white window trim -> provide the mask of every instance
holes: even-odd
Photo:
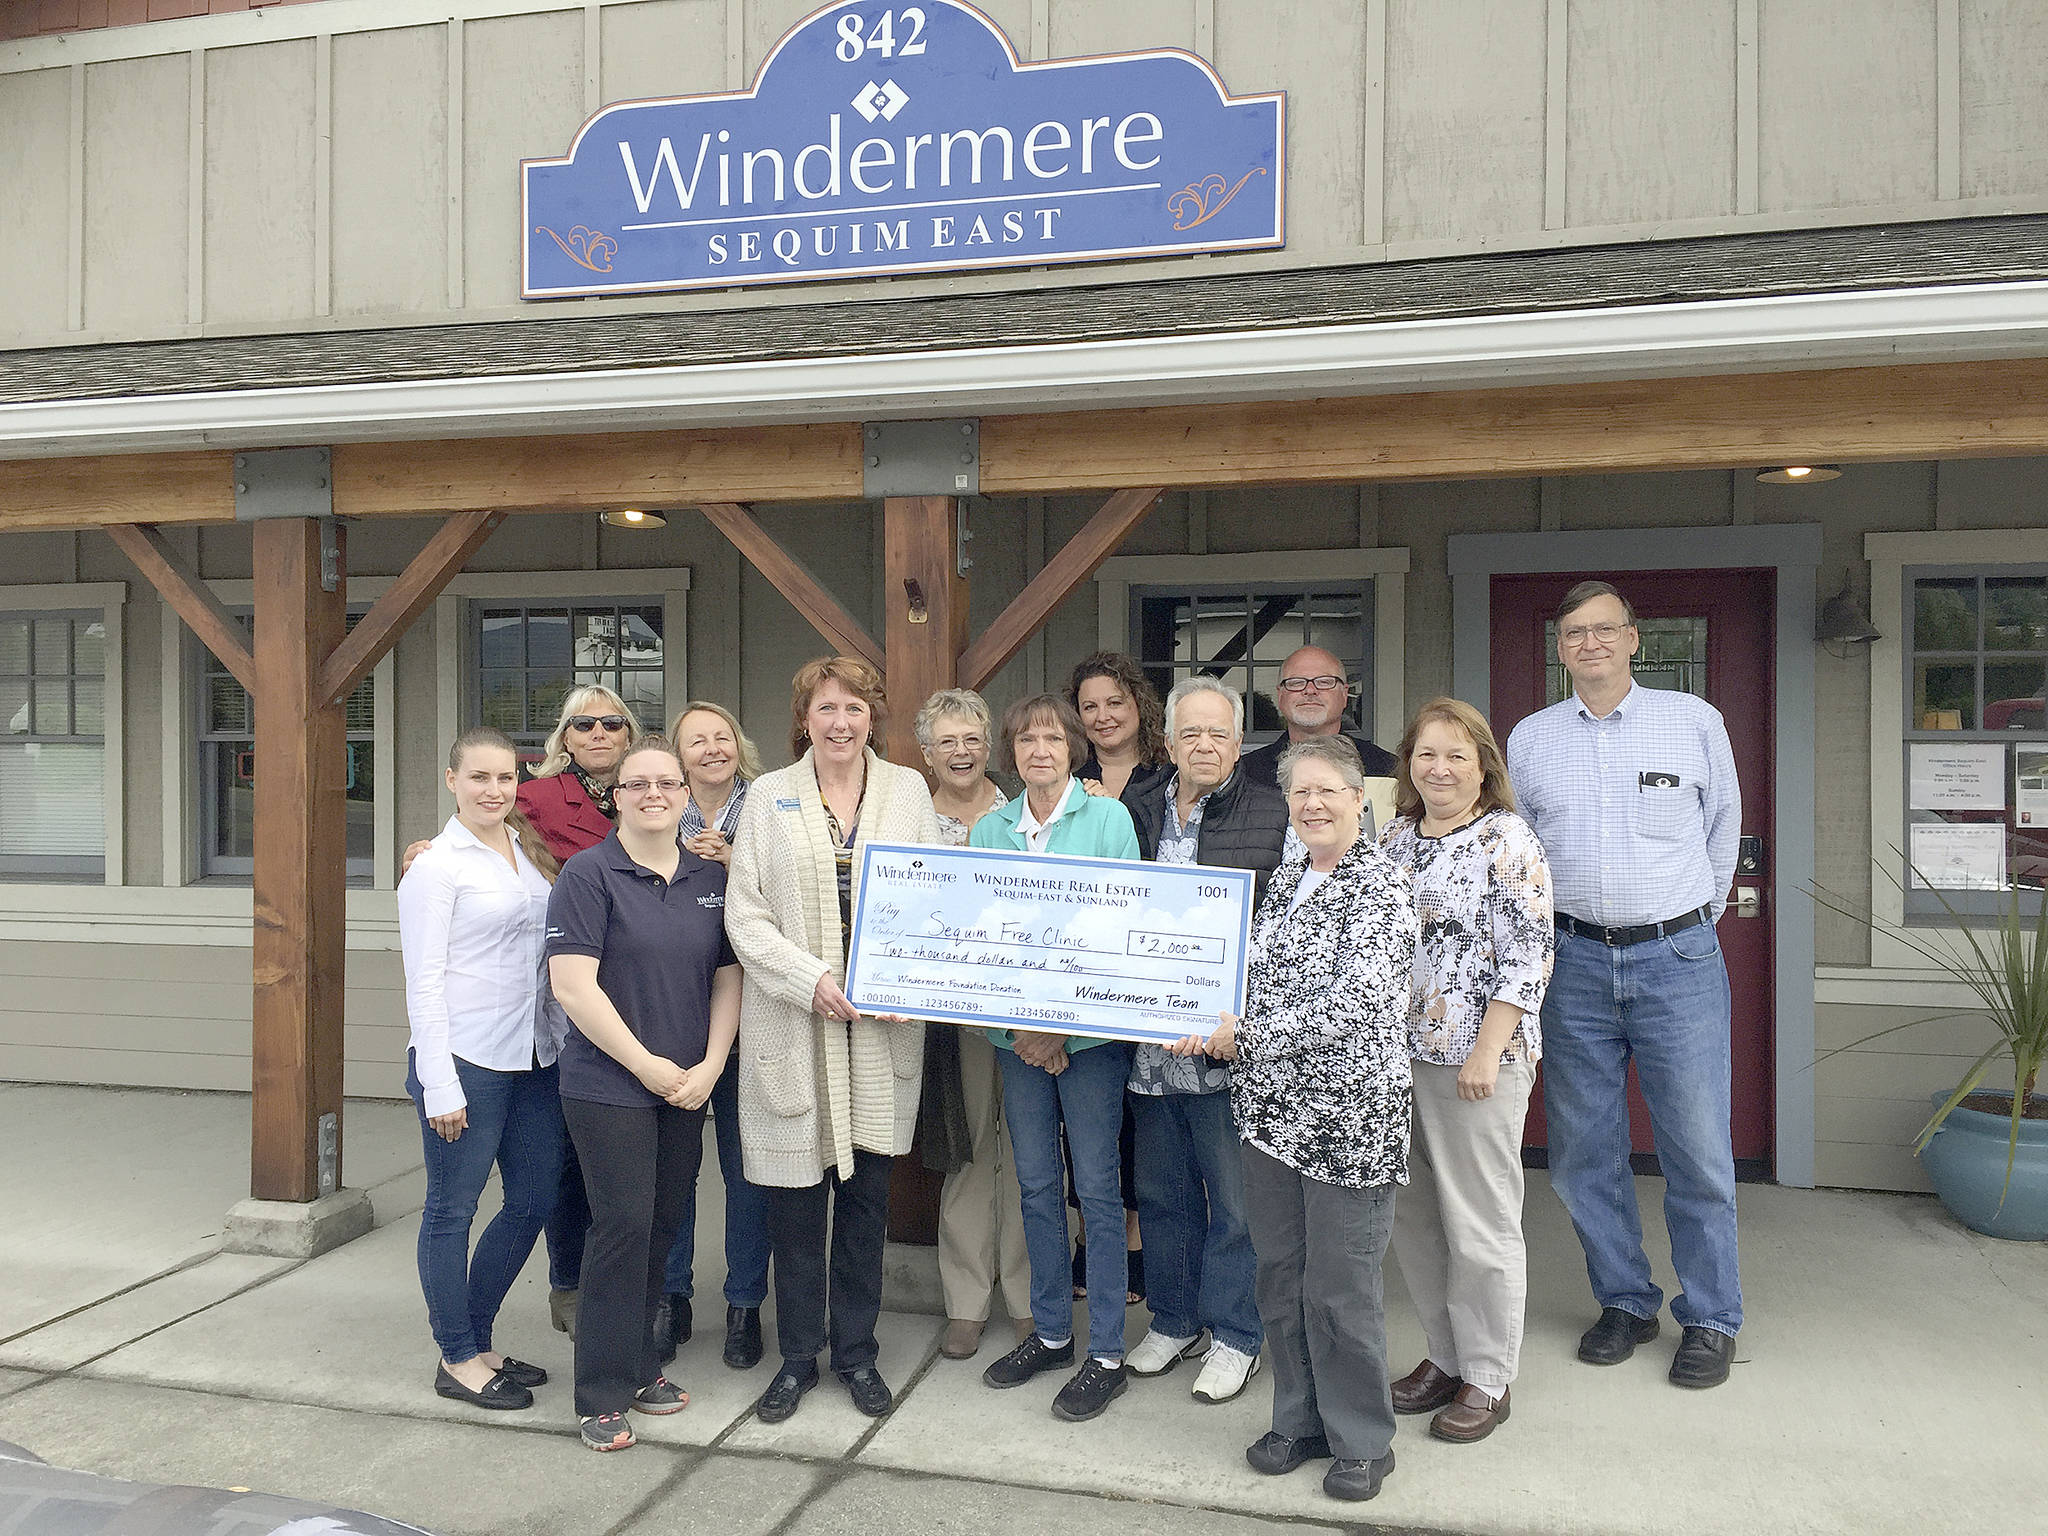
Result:
[[[450,743],[463,727],[465,605],[474,600],[571,603],[588,600],[619,600],[623,594],[657,597],[663,606],[664,706],[672,710],[688,697],[688,597],[692,584],[692,567],[607,569],[463,574],[453,579],[435,603],[437,740]],[[453,814],[453,801],[443,784],[440,796],[441,817]],[[643,726],[660,731],[668,722],[642,722]]]
[[[161,630],[163,693],[160,723],[164,766],[162,789],[162,887],[181,889],[204,877],[203,859],[199,850],[195,716],[198,695],[187,628],[166,605]],[[373,869],[370,890],[388,893],[396,886],[396,646],[386,651],[370,673],[373,685],[373,768],[380,791],[373,800]],[[204,585],[228,608],[250,608],[256,597],[251,580],[211,580]],[[351,578],[347,594],[351,604],[373,603],[390,589],[395,577]]]
[[[103,830],[105,857],[102,885],[116,887],[125,884],[125,788],[123,738],[125,720],[122,681],[124,660],[123,613],[128,591],[126,582],[19,585],[0,585],[0,611],[41,612],[99,608],[104,629],[103,734]],[[45,886],[42,882],[8,880],[3,882],[10,891],[38,893],[80,887],[76,881]]]
[[[1129,595],[1131,586],[1253,585],[1271,583],[1330,584],[1340,582],[1371,583],[1374,595],[1372,740],[1383,745],[1398,742],[1406,729],[1405,670],[1405,577],[1410,568],[1410,551],[1404,546],[1303,551],[1279,551],[1224,555],[1164,555],[1113,557],[1097,571],[1099,643],[1104,650],[1129,651]]]
[[[1991,566],[2048,563],[2048,530],[2020,528],[1865,534],[1864,549],[1871,566],[1871,615],[1881,638],[1872,644],[1870,662],[1870,854],[1874,869],[1880,866],[1898,880],[1904,879],[1904,855],[1897,845],[1897,831],[1905,790],[1901,744],[1904,738],[1905,635],[1904,572],[1915,566]],[[1897,940],[1873,930],[1871,968],[1925,974],[1931,965]],[[1906,918],[1904,897],[1893,881],[1874,875],[1871,906],[1878,919],[1903,926]],[[1915,920],[1915,932],[1957,933],[1955,926]],[[1960,1002],[1968,996],[1958,988],[1952,995]]]

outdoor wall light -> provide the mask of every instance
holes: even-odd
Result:
[[[665,527],[667,519],[662,511],[629,507],[608,509],[600,514],[601,523],[614,527],[649,530]]]
[[[1881,638],[1863,605],[1853,592],[1851,579],[1846,570],[1841,591],[1823,603],[1816,619],[1815,639],[1839,659],[1846,659],[1851,646],[1873,642]]]
[[[1758,472],[1755,479],[1760,483],[1778,485],[1815,484],[1839,478],[1842,472],[1838,466],[1818,465],[1799,465],[1768,468]]]

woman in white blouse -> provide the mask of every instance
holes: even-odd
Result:
[[[1396,818],[1381,838],[1389,859],[1410,872],[1420,929],[1409,1019],[1415,1116],[1410,1190],[1396,1208],[1392,1246],[1423,1323],[1429,1353],[1391,1392],[1398,1413],[1432,1413],[1431,1435],[1457,1444],[1477,1441],[1507,1419],[1524,1323],[1526,1284],[1521,1151],[1524,1123],[1541,1047],[1539,1015],[1555,948],[1550,876],[1536,833],[1516,814],[1503,756],[1483,716],[1461,701],[1439,697],[1419,710],[1398,751]]]
[[[442,1396],[490,1409],[528,1408],[548,1373],[494,1350],[491,1331],[501,1303],[529,1256],[555,1200],[565,1137],[554,1063],[556,1042],[536,1030],[536,992],[554,861],[515,810],[518,776],[514,744],[499,731],[476,727],[456,739],[445,778],[457,812],[407,872],[397,892],[411,1034],[407,1088],[420,1114],[428,1187],[418,1241],[418,1263],[430,1324],[441,1357],[434,1388]],[[468,1234],[493,1164],[501,1170],[504,1202],[471,1253]]]

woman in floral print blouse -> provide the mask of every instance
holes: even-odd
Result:
[[[1411,876],[1421,935],[1408,1026],[1416,1106],[1410,1187],[1396,1215],[1393,1249],[1424,1325],[1428,1355],[1393,1391],[1394,1406],[1402,1413],[1432,1413],[1431,1434],[1454,1443],[1476,1442],[1507,1418],[1523,1328],[1526,1290],[1521,1142],[1540,1046],[1539,1015],[1555,948],[1550,876],[1535,832],[1515,812],[1503,756],[1484,718],[1463,702],[1440,697],[1419,710],[1398,752],[1396,817],[1381,837],[1382,850]]]
[[[1258,1258],[1257,1295],[1275,1380],[1271,1431],[1246,1451],[1257,1471],[1279,1476],[1315,1459],[1332,1458],[1322,1486],[1335,1499],[1370,1500],[1393,1465],[1394,1420],[1387,1369],[1380,1267],[1392,1229],[1396,1185],[1406,1182],[1410,1110],[1406,1012],[1417,930],[1406,877],[1363,835],[1364,779],[1358,753],[1342,735],[1302,740],[1282,755],[1278,767],[1293,829],[1305,849],[1279,864],[1252,923],[1246,1016],[1171,1049],[1235,1060],[1231,1105],[1241,1138],[1252,1241]]]

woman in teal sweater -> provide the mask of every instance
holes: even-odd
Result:
[[[1031,1275],[1033,1335],[986,1370],[983,1380],[993,1388],[1019,1387],[1043,1372],[1072,1366],[1076,1359],[1060,1132],[1064,1120],[1078,1198],[1087,1229],[1113,1233],[1123,1230],[1119,1137],[1132,1047],[1127,1043],[1033,1031],[994,1031],[1003,1078],[1004,1113],[1011,1139]],[[1140,856],[1133,820],[1120,801],[1088,795],[1071,771],[1087,749],[1081,722],[1066,699],[1047,693],[1012,705],[1003,720],[1003,750],[1025,785],[1025,794],[974,824],[969,841],[976,848],[1134,859]],[[1086,1272],[1090,1335],[1085,1360],[1053,1401],[1054,1415],[1071,1422],[1095,1418],[1128,1386],[1122,1358],[1127,1270],[1123,1243],[1089,1243]]]

